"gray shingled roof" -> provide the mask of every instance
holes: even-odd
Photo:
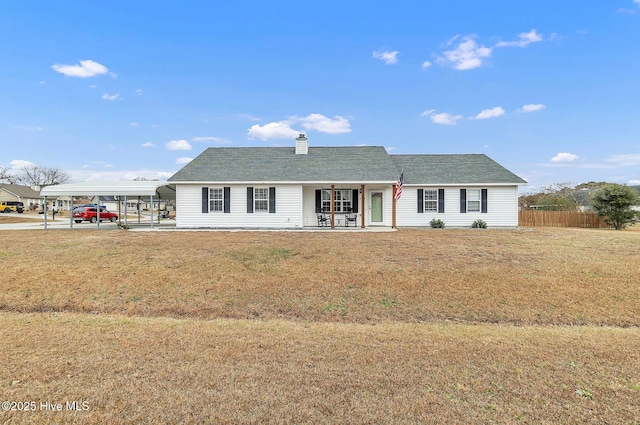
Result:
[[[360,147],[309,147],[308,154],[295,154],[295,147],[209,148],[167,180],[170,182],[255,182],[259,181],[280,182],[392,182],[397,180],[399,172],[384,148],[377,146],[364,146]]]
[[[0,184],[0,188],[10,193],[15,196],[22,198],[32,199],[36,199],[41,198],[40,193],[34,190],[28,186],[17,185],[11,184]]]
[[[427,185],[448,184],[526,184],[526,182],[484,154],[427,154],[425,155],[389,155],[399,170],[404,170],[404,184],[423,184]]]

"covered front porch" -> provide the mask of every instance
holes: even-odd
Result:
[[[339,184],[310,185],[303,185],[303,222],[305,228],[312,227],[327,228],[331,229],[348,228],[389,227],[396,228],[395,213],[395,203],[393,197],[395,185],[383,184]]]

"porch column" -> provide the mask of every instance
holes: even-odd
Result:
[[[395,192],[396,194],[397,185],[393,184],[392,199],[392,229],[393,229],[397,228],[396,223],[396,199]]]
[[[365,227],[365,184],[361,185],[361,228],[364,229]]]
[[[335,227],[334,217],[335,213],[334,209],[335,195],[335,185],[332,184],[331,187],[331,228],[334,229]]]

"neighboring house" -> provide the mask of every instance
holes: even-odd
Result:
[[[428,226],[431,218],[440,218],[449,226],[470,226],[475,219],[482,219],[490,226],[516,227],[518,223],[518,186],[527,183],[485,155],[389,155],[383,147],[373,146],[341,147],[309,147],[305,135],[299,135],[295,147],[209,148],[167,180],[176,190],[176,227],[181,228],[298,228],[319,226],[318,213],[324,210],[335,227],[345,225],[345,215],[349,210],[357,213],[357,226]],[[403,171],[404,185],[401,199],[394,201],[395,185]]]
[[[34,209],[42,203],[43,197],[41,197],[39,192],[28,186],[9,184],[0,184],[0,201],[16,201],[23,202],[25,211],[26,210]]]

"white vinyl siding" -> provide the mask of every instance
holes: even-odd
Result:
[[[442,219],[447,227],[469,227],[477,219],[482,219],[491,227],[518,227],[518,202],[517,185],[507,186],[489,186],[483,185],[482,187],[454,186],[444,188],[444,195],[445,213],[434,211],[417,212],[417,196],[418,190],[427,188],[408,186],[405,183],[401,199],[397,203],[397,227],[428,227],[431,219]],[[467,211],[467,213],[460,213],[460,189],[467,189],[467,204],[469,200],[469,193],[474,190],[478,191],[479,201],[481,196],[481,189],[487,189],[487,197],[488,213],[480,213],[480,205],[477,211]]]
[[[302,185],[276,185],[276,213],[247,213],[247,188],[253,185],[223,185],[230,187],[230,203],[229,207],[230,213],[226,214],[202,214],[202,187],[208,184],[176,184],[176,228],[294,228],[302,226],[301,204],[302,200]]]

